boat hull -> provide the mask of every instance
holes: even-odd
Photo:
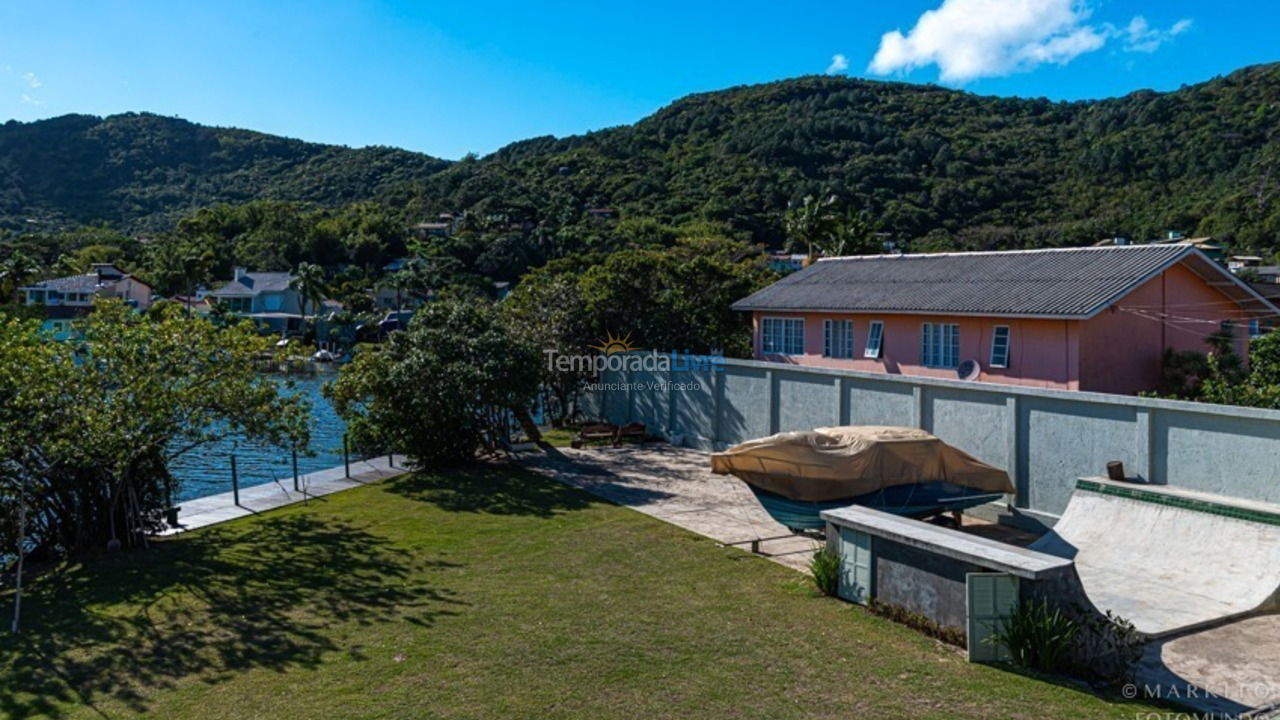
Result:
[[[867,494],[834,500],[818,502],[795,500],[749,485],[754,495],[768,514],[781,524],[794,531],[815,530],[825,528],[825,522],[820,516],[823,511],[858,505],[902,516],[923,518],[942,513],[967,509],[1001,499],[1004,493],[981,493],[946,481],[895,486]]]

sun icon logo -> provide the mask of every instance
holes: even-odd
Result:
[[[625,336],[620,337],[614,336],[611,331],[607,331],[606,339],[598,345],[592,345],[588,347],[598,350],[606,355],[610,355],[621,352],[630,352],[637,349],[630,344],[631,334],[629,331]]]

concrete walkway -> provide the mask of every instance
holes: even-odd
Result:
[[[406,472],[402,467],[392,467],[387,455],[366,460],[353,460],[350,464],[351,477],[347,479],[345,467],[339,466],[303,475],[299,478],[300,492],[293,491],[292,476],[277,483],[270,483],[240,488],[240,505],[235,503],[232,491],[182,502],[179,517],[180,527],[166,530],[160,535],[169,535],[212,525],[301,502],[306,500],[373,483]],[[397,459],[401,462],[405,459],[401,456]]]
[[[1253,617],[1193,633],[1153,643],[1148,647],[1138,672],[1138,682],[1144,692],[1185,704],[1206,716],[1221,717],[1247,717],[1256,719],[1280,717],[1280,615],[1271,614]]]
[[[616,448],[600,447],[579,450],[559,448],[549,454],[529,453],[520,455],[520,461],[530,468],[614,502],[726,544],[734,544],[749,550],[751,541],[760,539],[760,551],[775,561],[796,569],[806,570],[811,556],[820,543],[812,539],[794,535],[767,515],[745,484],[733,477],[711,474],[708,454],[700,451],[657,443]]]

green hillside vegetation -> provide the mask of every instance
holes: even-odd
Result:
[[[200,276],[224,277],[233,264],[278,271],[313,262],[362,284],[391,259],[407,253],[436,258],[477,287],[484,279],[517,281],[529,270],[563,258],[601,258],[620,249],[672,247],[685,228],[711,224],[729,241],[779,248],[790,240],[802,250],[828,232],[843,251],[875,251],[885,239],[914,251],[1080,245],[1118,234],[1144,241],[1170,230],[1217,237],[1234,248],[1274,258],[1280,236],[1280,135],[1280,66],[1267,64],[1168,93],[1140,91],[1121,98],[1082,102],[985,97],[938,87],[826,77],[807,77],[690,96],[634,124],[561,139],[533,137],[489,154],[452,163],[401,150],[326,146],[144,114],[107,117],[73,116],[0,126],[0,253],[20,250],[48,273],[108,255],[154,279],[168,292],[191,279],[174,268],[202,257]],[[413,243],[406,229],[443,213],[458,217],[448,238],[426,236]],[[800,210],[817,209],[832,216],[814,226]]]
[[[0,225],[15,229],[58,229],[66,226],[105,223],[123,231],[142,233],[170,229],[186,212],[217,203],[240,203],[261,199],[301,201],[333,206],[373,197],[394,200],[395,190],[444,168],[447,162],[424,155],[387,147],[350,148],[304,142],[251,131],[201,126],[184,120],[141,113],[105,117],[71,115],[30,123],[9,122],[0,126]]]
[[[427,181],[422,199],[443,209],[517,213],[553,227],[558,216],[584,205],[616,205],[625,217],[647,216],[670,222],[697,218],[727,222],[759,241],[775,242],[783,236],[782,213],[807,195],[834,194],[844,205],[868,215],[878,229],[921,249],[988,248],[1081,244],[1117,233],[1144,240],[1170,229],[1229,237],[1242,246],[1271,249],[1280,230],[1275,194],[1280,174],[1280,66],[1260,66],[1171,93],[1142,92],[1097,102],[1056,103],[1049,100],[983,97],[936,87],[821,77],[808,77],[687,97],[634,125],[560,140],[545,137],[514,144],[483,160],[457,164]]]

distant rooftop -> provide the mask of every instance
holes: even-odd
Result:
[[[291,274],[287,272],[239,272],[235,278],[209,294],[213,296],[233,296],[254,295],[264,292],[280,292],[288,289],[292,278]]]
[[[111,286],[127,277],[133,278],[135,282],[142,282],[136,278],[123,272],[112,263],[94,263],[90,272],[81,274],[52,278],[25,286],[21,289],[37,289],[50,290],[62,293],[93,293],[102,288]]]

